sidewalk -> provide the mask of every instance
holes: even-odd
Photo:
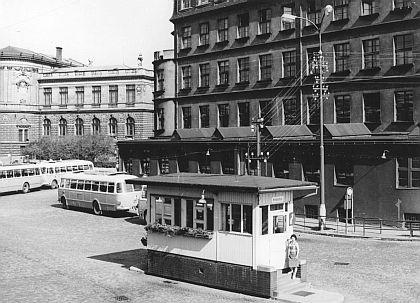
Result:
[[[318,219],[297,217],[294,226],[294,230],[297,232],[337,237],[358,238],[365,238],[395,241],[420,241],[420,232],[418,229],[413,232],[413,237],[410,237],[410,231],[406,229],[398,228],[387,226],[383,226],[381,231],[378,225],[367,225],[363,226],[359,224],[354,225],[348,224],[346,233],[345,222],[326,221],[326,229],[323,231],[319,231],[319,226]]]

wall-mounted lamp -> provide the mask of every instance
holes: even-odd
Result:
[[[205,200],[205,196],[204,192],[205,194],[205,190],[203,190],[201,197],[198,202],[201,204],[205,204],[208,202]]]
[[[163,199],[159,196],[156,200],[157,203],[163,203]]]
[[[389,151],[390,150],[384,150],[382,155],[381,158],[382,159],[387,159],[387,158]]]

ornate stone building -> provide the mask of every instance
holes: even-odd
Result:
[[[0,50],[0,155],[10,154],[19,155],[21,150],[28,142],[39,139],[43,136],[55,136],[78,135],[93,133],[100,133],[109,135],[118,140],[147,138],[153,134],[153,104],[152,100],[153,82],[153,72],[142,67],[133,68],[126,66],[107,66],[103,67],[85,66],[77,61],[62,58],[62,48],[57,48],[55,57],[40,54],[27,50],[9,46]]]

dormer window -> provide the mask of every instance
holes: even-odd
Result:
[[[181,0],[181,10],[190,8],[192,7],[191,4],[191,0]]]

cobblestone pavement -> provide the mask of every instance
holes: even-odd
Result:
[[[43,190],[29,193],[0,196],[0,302],[121,302],[126,296],[128,302],[271,302],[267,300],[146,275],[127,270],[132,265],[137,265],[144,251],[139,240],[144,230],[136,218],[128,215],[112,216],[96,216],[88,212],[62,209],[56,202],[57,190]],[[420,276],[419,262],[420,258],[420,242],[390,242],[362,239],[341,239],[305,234],[298,234],[303,258],[307,259],[309,264],[309,281],[317,288],[339,292],[346,295],[346,302],[419,302]]]
[[[26,194],[0,195],[0,302],[132,302],[265,302],[267,300],[180,282],[171,281],[127,270],[130,266],[138,262],[137,256],[142,253],[140,239],[144,230],[136,218],[125,215],[115,216],[96,216],[88,212],[62,209],[56,202],[57,190],[42,190]]]

